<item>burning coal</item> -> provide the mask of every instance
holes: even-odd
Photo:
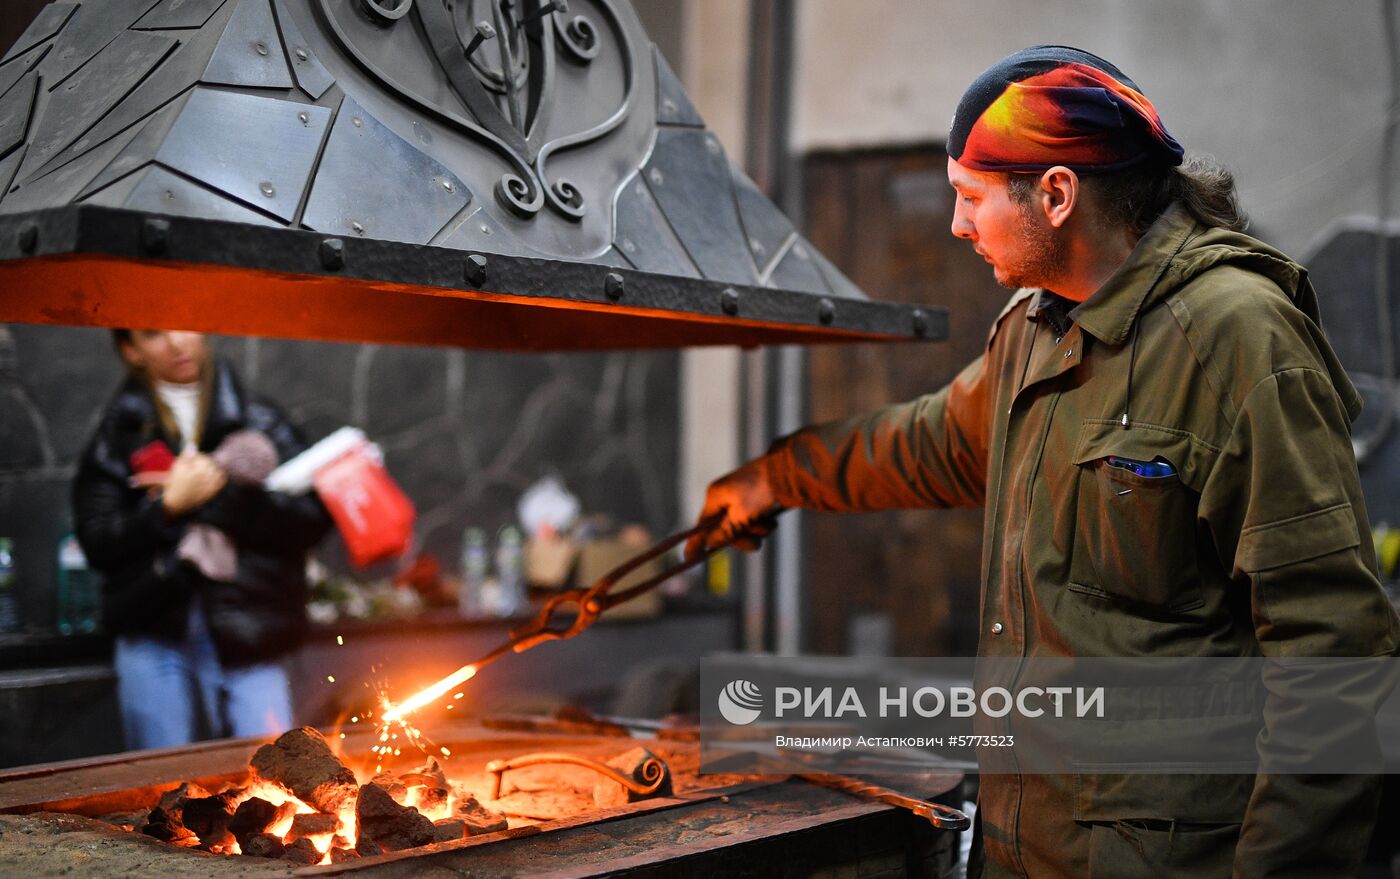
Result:
[[[166,793],[148,815],[141,832],[171,843],[217,853],[279,858],[303,864],[332,863],[507,829],[507,818],[483,806],[467,788],[449,780],[440,764],[430,757],[423,766],[399,775],[378,774],[363,782],[333,751],[326,739],[314,729],[306,727],[286,732],[275,741],[256,750],[250,762],[251,778],[247,786],[212,792],[188,783]]]

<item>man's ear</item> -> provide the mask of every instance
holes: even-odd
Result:
[[[1075,172],[1065,166],[1055,166],[1046,170],[1039,179],[1041,200],[1047,220],[1052,227],[1059,228],[1066,223],[1076,207],[1080,184],[1080,180]]]

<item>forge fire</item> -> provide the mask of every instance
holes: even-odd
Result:
[[[465,785],[449,780],[440,764],[432,758],[416,770],[398,775],[383,772],[360,782],[353,770],[334,753],[328,741],[316,730],[306,727],[287,732],[252,755],[249,784],[213,793],[189,782],[163,795],[140,828],[141,832],[174,844],[218,853],[280,858],[307,864],[330,863],[506,829],[507,817],[485,808]]]
[[[173,845],[222,854],[277,858],[303,864],[329,864],[494,832],[553,816],[550,807],[541,808],[538,798],[501,797],[500,774],[487,790],[475,789],[470,781],[451,778],[439,760],[429,756],[422,765],[405,772],[358,773],[334,751],[329,741],[313,728],[305,727],[288,732],[252,753],[247,781],[214,792],[189,781],[165,793],[144,818],[128,826]],[[608,806],[628,802],[625,786],[604,777],[595,783],[591,802],[573,802],[573,807]],[[607,761],[621,775],[659,763],[656,757],[640,747]]]

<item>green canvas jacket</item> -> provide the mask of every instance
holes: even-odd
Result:
[[[985,353],[938,392],[861,417],[805,429],[775,442],[766,462],[779,504],[838,511],[985,506],[979,655],[996,657],[1163,656],[1376,656],[1396,653],[1400,622],[1382,590],[1349,435],[1361,400],[1322,333],[1315,293],[1303,268],[1255,238],[1198,223],[1176,204],[1150,228],[1123,266],[1088,300],[1072,309],[1062,335],[1048,318],[1051,295],[1027,289],[1015,294],[991,331]],[[1359,868],[1374,820],[1380,782],[1375,776],[1205,775],[1021,775],[983,774],[978,808],[989,876],[1348,876]],[[1109,456],[1170,462],[1176,475],[1149,477],[1106,465]],[[1374,723],[1360,738],[1374,748]]]

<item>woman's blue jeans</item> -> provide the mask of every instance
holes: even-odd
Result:
[[[228,669],[222,668],[198,601],[192,601],[186,639],[179,641],[136,635],[118,636],[115,647],[115,667],[118,678],[118,695],[127,750],[183,745],[200,739],[201,716],[209,737],[276,735],[292,725],[290,688],[285,668],[273,662]]]

